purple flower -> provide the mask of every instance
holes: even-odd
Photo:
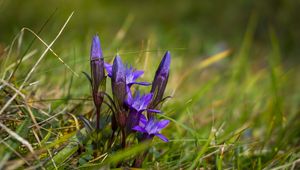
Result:
[[[130,67],[127,67],[126,70],[126,84],[130,87],[132,86],[130,85],[137,84],[146,86],[151,85],[151,83],[145,82],[136,82],[137,79],[144,74],[144,71],[140,70],[138,70],[134,69],[131,65]]]
[[[130,110],[129,113],[127,120],[126,126],[129,133],[132,131],[132,128],[139,124],[140,119],[143,114],[134,110]]]
[[[101,47],[100,40],[98,36],[99,35],[95,35],[93,38],[91,48],[91,60],[99,60],[97,59],[102,58],[103,60],[103,55]]]
[[[127,104],[130,109],[140,113],[144,111],[144,110],[148,110],[147,108],[152,99],[153,95],[152,93],[146,94],[141,96],[139,93],[139,91],[137,91],[134,97],[130,94],[132,93],[128,93],[127,98],[126,104]],[[161,111],[157,110],[152,110],[150,111],[159,113]]]
[[[161,111],[157,110],[147,109],[148,106],[151,101],[153,94],[152,93],[146,94],[141,96],[139,92],[140,91],[136,91],[134,98],[131,94],[131,92],[128,93],[127,98],[126,104],[130,110],[127,123],[127,127],[131,130],[132,128],[138,124],[143,111],[148,110],[154,113],[158,113]]]
[[[141,115],[139,125],[136,126],[132,128],[132,129],[140,132],[148,136],[146,137],[149,138],[153,138],[151,137],[155,136],[159,137],[162,140],[166,142],[168,142],[168,140],[164,135],[160,134],[160,131],[168,125],[170,121],[168,120],[161,120],[159,121],[152,118],[147,121],[146,117],[143,115]]]
[[[115,101],[118,108],[119,109],[123,108],[124,100],[125,102],[126,92],[126,81],[125,72],[125,68],[122,63],[120,56],[116,56],[113,63],[112,70],[112,76],[111,80],[112,90],[114,101]]]
[[[151,85],[151,83],[145,82],[138,82],[136,81],[139,77],[143,75],[144,71],[141,70],[137,70],[130,66],[131,67],[128,67],[123,64],[124,69],[125,67],[126,80],[126,84],[128,87],[129,88],[134,84],[144,85],[145,86]],[[109,77],[112,77],[112,65],[111,65],[107,63],[104,64],[104,65]]]
[[[93,92],[97,93],[102,80],[105,78],[104,69],[104,60],[102,51],[99,38],[96,34],[93,38],[92,42],[90,55],[91,75]]]
[[[112,65],[105,62],[104,64],[105,68],[108,73],[108,76],[111,77],[112,77]]]
[[[99,129],[100,127],[100,110],[104,97],[105,85],[106,79],[104,69],[104,60],[99,38],[96,34],[92,39],[92,43],[90,53],[90,61],[91,73],[92,93],[94,104],[96,108],[96,115],[97,119],[96,123],[96,128]]]
[[[92,85],[92,91],[94,103],[97,109],[99,110],[103,101],[103,96],[104,98],[102,91],[105,91],[105,83],[101,83],[106,81],[105,80],[104,65],[104,60],[102,51],[99,38],[96,34],[93,38],[91,47],[90,56],[91,77]],[[101,113],[97,113],[97,115],[99,114]]]
[[[160,108],[160,106],[159,104],[163,98],[164,93],[168,80],[169,76],[170,64],[171,60],[171,56],[169,51],[167,51],[164,56],[156,72],[154,79],[152,83],[151,93],[155,94],[151,103],[150,106],[151,109]]]

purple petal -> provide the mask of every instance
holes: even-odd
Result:
[[[149,103],[151,100],[153,96],[153,93],[150,93],[143,96],[143,98],[145,103]]]
[[[109,77],[112,77],[112,65],[108,64],[109,63],[104,63],[104,66],[107,72]]]
[[[153,104],[153,106],[157,106],[158,103],[162,100],[166,86],[168,81],[169,73],[170,68],[171,56],[169,51],[167,51],[162,60],[156,72],[155,77],[152,83],[151,92],[155,92],[155,96],[152,102]]]
[[[114,79],[115,82],[126,82],[126,78],[125,69],[126,69],[123,63],[122,62],[121,57],[117,55],[114,60],[112,67],[112,77],[113,75],[115,76]]]
[[[126,87],[127,97],[126,104],[129,106],[131,106],[133,102],[133,98],[129,87],[127,85]]]
[[[148,120],[147,125],[146,123],[145,129],[148,133],[149,134],[153,134],[160,133],[158,132],[162,129],[158,129],[160,128],[157,126],[158,122],[153,118],[149,119],[151,120]]]
[[[120,57],[120,56],[117,55],[114,59],[112,69],[112,73],[111,82],[113,97],[115,102],[118,102],[115,104],[119,107],[123,107],[123,105],[126,99],[127,92],[126,85],[126,81],[125,68]]]
[[[96,60],[100,58],[103,58],[102,49],[101,50],[100,40],[98,36],[96,34],[93,38],[91,48],[91,60]]]
[[[144,74],[144,71],[140,70],[137,70],[132,72],[133,80],[133,81],[140,77],[140,76]]]
[[[169,141],[164,135],[157,133],[154,135],[158,137],[165,142],[169,142]]]
[[[144,95],[140,97],[139,91],[137,91],[135,95],[134,100],[132,104],[132,107],[139,112],[140,112],[144,111],[147,107],[148,103],[150,102],[152,97],[150,95],[150,100],[147,99],[149,98],[148,95]]]
[[[169,124],[170,120],[162,120],[158,122],[157,121],[157,126],[159,129],[163,129],[165,127]]]
[[[140,97],[138,95],[135,99],[135,101],[133,107],[137,109],[137,110],[141,112],[145,110],[146,110],[146,109],[148,105],[151,101],[153,94],[151,93],[144,95]]]
[[[147,123],[147,119],[142,113],[140,116],[140,126],[145,127]]]
[[[145,129],[139,126],[136,126],[131,129],[134,130],[144,133],[146,133]]]
[[[148,86],[152,84],[148,82],[132,82],[127,84],[131,85],[130,86],[134,84],[143,85],[144,86]]]
[[[147,109],[147,111],[155,113],[161,113],[161,111],[160,110],[152,109]]]
[[[93,38],[91,47],[90,56],[91,77],[92,81],[93,96],[98,93],[99,87],[101,82],[104,78],[105,75],[104,70],[104,61],[99,37],[96,34]],[[96,100],[94,96],[94,101],[96,105],[100,104],[101,102]]]
[[[157,71],[157,73],[161,76],[166,77],[169,73],[171,58],[170,52],[168,51],[167,51],[164,56],[161,62]]]

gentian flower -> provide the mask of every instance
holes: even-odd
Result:
[[[154,109],[158,109],[162,106],[158,104],[162,101],[164,93],[168,80],[169,76],[170,64],[171,60],[171,56],[169,51],[167,51],[164,56],[156,72],[154,79],[152,83],[151,93],[155,94],[154,95],[153,99],[149,107],[149,108]]]
[[[96,34],[96,36],[94,36],[92,41],[90,59],[91,71],[91,75],[93,92],[95,92],[97,93],[102,80],[105,78],[104,69],[104,60],[102,51],[99,38]]]
[[[161,112],[158,110],[147,109],[148,104],[150,103],[153,96],[153,94],[152,93],[146,94],[141,96],[139,92],[140,91],[136,91],[135,95],[133,98],[131,94],[127,96],[127,100],[126,103],[129,107],[131,110],[135,110],[136,112],[140,112],[140,113],[144,111],[145,110],[150,110],[154,112]]]
[[[118,109],[117,112],[116,119],[118,123],[121,127],[124,127],[126,122],[126,114],[124,111],[123,106],[125,101],[126,93],[126,79],[125,75],[126,71],[124,66],[122,63],[120,56],[116,56],[113,63],[112,70],[112,74],[111,81],[113,97],[117,108]]]
[[[96,108],[97,122],[97,129],[101,128],[99,124],[100,120],[100,109],[103,101],[105,88],[106,83],[105,82],[106,79],[104,71],[104,60],[102,51],[99,38],[96,34],[93,38],[91,47],[90,56],[91,77],[92,85],[92,90],[93,100]]]
[[[127,98],[126,104],[130,110],[127,123],[128,122],[127,126],[129,130],[130,129],[138,124],[143,111],[148,110],[152,112],[158,113],[160,112],[159,110],[147,109],[148,106],[151,101],[153,94],[152,93],[146,94],[141,96],[139,92],[140,91],[136,91],[135,95],[133,98],[130,92],[128,93]]]
[[[132,128],[132,129],[142,133],[147,136],[145,137],[147,138],[151,138],[155,136],[159,137],[162,140],[166,142],[170,141],[163,135],[159,132],[168,125],[170,121],[168,120],[160,120],[160,121],[153,119],[155,118],[150,118],[148,121],[144,115],[141,115],[139,125],[136,126]]]
[[[126,84],[129,89],[130,89],[130,88],[133,84],[137,84],[146,86],[151,85],[151,83],[145,82],[138,82],[136,81],[139,77],[143,75],[144,71],[140,70],[137,70],[132,67],[133,66],[128,67],[124,65],[126,74]],[[112,65],[111,65],[107,63],[104,64],[104,65],[109,77],[112,77]]]

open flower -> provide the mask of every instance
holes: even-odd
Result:
[[[159,113],[160,112],[159,110],[147,109],[148,106],[152,99],[153,95],[152,93],[147,94],[143,95],[140,95],[139,91],[136,91],[134,98],[133,96],[132,96],[130,91],[129,91],[127,96],[127,100],[126,103],[128,107],[130,110],[128,118],[127,126],[130,130],[139,123],[139,121],[143,111],[148,110],[155,113]]]
[[[147,136],[147,138],[151,138],[155,136],[159,137],[162,140],[166,142],[170,141],[163,135],[159,132],[168,125],[170,121],[168,120],[156,120],[153,118],[152,118],[148,120],[146,118],[144,115],[141,115],[139,125],[136,126],[131,129],[141,132]]]
[[[126,80],[126,84],[129,89],[133,84],[137,84],[146,86],[151,85],[151,83],[145,82],[137,82],[136,80],[145,73],[141,70],[137,70],[132,67],[133,66],[127,67],[127,66],[123,64],[124,69],[125,67]],[[107,63],[104,64],[104,65],[109,77],[112,77],[112,65],[111,65]]]
[[[136,91],[135,96],[132,96],[130,92],[129,94],[128,92],[127,99],[126,103],[130,109],[140,113],[146,110],[148,110],[152,112],[156,112],[158,113],[161,111],[157,110],[147,109],[147,108],[153,97],[153,93],[146,94],[144,95],[140,95],[139,91]]]

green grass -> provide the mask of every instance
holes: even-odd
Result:
[[[261,51],[257,50],[254,40],[258,17],[253,15],[242,38],[239,49],[229,49],[202,59],[188,57],[183,48],[170,48],[172,56],[171,73],[166,94],[174,96],[163,107],[164,114],[160,116],[172,122],[162,133],[170,139],[170,143],[164,143],[157,139],[150,143],[145,143],[112,153],[103,153],[91,158],[89,147],[81,144],[76,134],[83,126],[75,116],[82,115],[89,115],[93,110],[88,82],[81,71],[89,72],[89,45],[75,40],[73,45],[59,51],[54,51],[64,62],[59,61],[57,57],[45,47],[39,39],[27,30],[22,31],[17,35],[16,40],[6,50],[0,60],[1,69],[0,96],[1,121],[0,138],[0,168],[22,169],[26,167],[34,168],[41,167],[48,169],[72,169],[76,167],[84,169],[97,169],[103,166],[115,166],[120,160],[125,160],[149,148],[149,154],[143,165],[144,168],[163,169],[194,169],[198,168],[215,169],[294,169],[300,168],[299,135],[300,123],[299,111],[300,101],[300,84],[298,64],[291,64],[283,59],[281,52],[280,44],[274,31],[271,26],[268,33],[269,41],[268,48]],[[145,69],[146,73],[142,79],[151,81],[161,57],[166,49],[155,45],[161,38],[159,34],[150,34],[146,44],[137,47],[126,34],[135,19],[129,15],[110,43],[101,41],[109,50],[104,49],[105,60],[109,62],[118,51],[125,62],[135,63],[138,69]],[[69,33],[65,29],[58,40],[60,44],[67,43],[64,39],[64,35]],[[47,40],[48,46],[59,35],[58,31]],[[87,44],[92,37],[87,36]],[[30,41],[34,38],[34,42],[31,47]],[[147,92],[150,88],[143,88]]]

